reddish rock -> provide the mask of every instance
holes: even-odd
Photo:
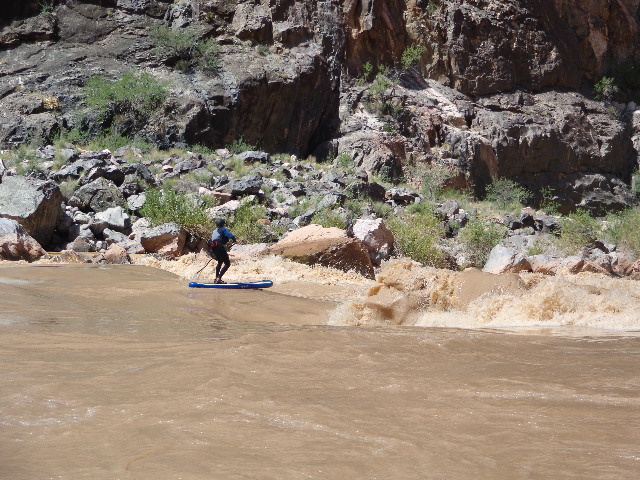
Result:
[[[366,248],[360,240],[348,237],[346,231],[336,228],[324,228],[319,225],[312,224],[289,233],[288,235],[267,250],[268,253],[282,256],[301,263],[313,265],[317,264],[346,271],[354,271],[369,278],[374,278],[374,269]]]
[[[104,254],[104,259],[106,263],[113,264],[130,264],[131,262],[130,258],[126,250],[121,246],[116,244],[112,244]]]
[[[25,231],[21,225],[15,220],[0,218],[0,258],[8,260],[23,260],[32,261],[38,259],[46,253],[39,243],[29,235]]]

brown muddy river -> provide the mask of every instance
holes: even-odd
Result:
[[[640,479],[640,336],[617,328],[598,332],[564,329],[549,331],[543,322],[558,315],[545,314],[526,331],[438,328],[430,325],[423,312],[410,326],[376,325],[358,319],[359,326],[339,325],[342,310],[319,294],[333,287],[308,287],[307,299],[296,283],[264,291],[219,291],[188,289],[186,279],[147,266],[0,265],[0,480],[45,479],[287,479],[426,479],[441,480],[494,479]],[[605,284],[585,289],[599,299],[570,318],[599,317],[596,306],[611,300]],[[382,303],[398,301],[382,291],[370,292],[373,311],[400,324]],[[640,312],[636,297],[628,294],[624,325],[633,327],[633,312]],[[540,284],[511,287],[518,301],[544,287]],[[509,305],[515,326],[526,326],[528,310]],[[447,325],[442,311],[432,325]],[[459,313],[449,313],[452,326],[460,322]],[[477,305],[464,313],[468,318],[481,310]],[[495,299],[483,301],[498,311]],[[336,291],[356,288],[337,285]],[[570,287],[566,298],[576,297]]]

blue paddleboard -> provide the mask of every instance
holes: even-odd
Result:
[[[223,283],[225,284],[208,283],[190,282],[188,287],[199,288],[209,288],[232,289],[254,289],[267,288],[272,286],[273,282],[269,280],[262,280],[262,281],[243,283]]]

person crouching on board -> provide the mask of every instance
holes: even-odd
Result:
[[[236,240],[235,236],[225,227],[225,219],[216,219],[216,226],[217,228],[213,230],[209,244],[209,250],[212,256],[217,260],[216,273],[216,277],[214,283],[218,284],[227,283],[222,280],[222,278],[230,266],[231,262],[225,246],[230,240]]]

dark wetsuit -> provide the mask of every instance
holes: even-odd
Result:
[[[216,269],[216,275],[217,279],[221,279],[230,266],[230,259],[227,251],[224,245],[230,240],[235,240],[235,236],[225,227],[219,227],[213,231],[210,243],[210,251],[212,255],[218,262]]]

